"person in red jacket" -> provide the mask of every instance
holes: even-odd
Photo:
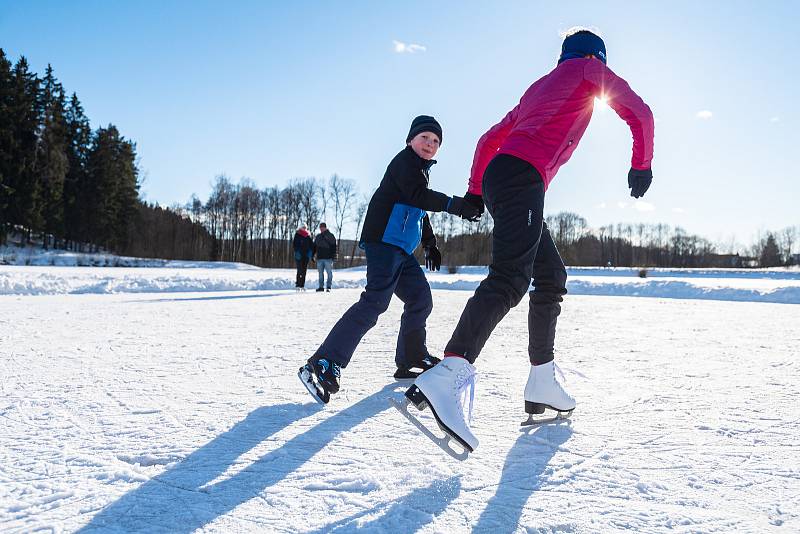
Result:
[[[566,270],[543,218],[545,192],[561,166],[567,162],[578,145],[591,117],[595,99],[602,97],[629,126],[633,136],[633,147],[628,182],[632,197],[639,198],[646,192],[652,181],[651,162],[653,155],[654,122],[651,110],[623,79],[616,75],[607,65],[605,43],[596,33],[583,29],[574,29],[564,38],[561,54],[556,67],[529,87],[516,107],[481,137],[477,145],[465,200],[487,209],[494,219],[492,260],[488,275],[469,300],[445,349],[445,357],[440,364],[420,376],[406,393],[408,400],[419,407],[429,405],[444,430],[471,451],[479,444],[464,418],[458,391],[474,383],[474,363],[494,328],[510,309],[518,304],[533,283],[530,293],[528,354],[531,365],[524,395],[526,413],[538,414],[549,408],[560,412],[572,412],[576,402],[555,378],[554,345],[556,324],[562,298],[566,292]]]

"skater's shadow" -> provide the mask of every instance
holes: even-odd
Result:
[[[191,533],[232,510],[239,505],[259,496],[265,489],[280,482],[317,454],[340,433],[347,431],[389,407],[386,397],[397,385],[391,383],[379,391],[336,413],[304,432],[288,440],[280,447],[267,453],[231,476],[218,480],[243,455],[266,439],[299,420],[318,412],[316,405],[288,404],[258,408],[229,430],[194,452],[178,464],[126,494],[97,514],[80,532],[105,531]],[[275,514],[282,513],[274,508],[268,508]]]
[[[461,483],[460,476],[455,476],[443,481],[435,481],[430,485],[424,488],[417,489],[399,499],[356,514],[336,522],[324,526],[309,534],[325,534],[334,532],[340,534],[352,532],[415,532],[430,522],[444,511],[458,496],[461,490]],[[368,515],[380,514],[380,516],[365,523],[359,523],[358,519]]]
[[[524,507],[530,496],[542,486],[545,472],[550,461],[557,451],[572,435],[571,423],[568,419],[538,427],[532,432],[526,432],[521,435],[510,450],[506,459],[496,493],[490,500],[474,527],[472,532],[490,532],[498,534],[516,531]]]

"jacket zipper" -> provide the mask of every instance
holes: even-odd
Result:
[[[406,212],[402,226],[401,232],[403,233],[405,232],[406,224],[410,214],[409,213],[407,210]]]

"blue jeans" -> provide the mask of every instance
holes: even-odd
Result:
[[[361,339],[376,323],[379,316],[388,308],[393,294],[406,304],[401,318],[395,358],[397,366],[413,365],[428,355],[426,344],[426,321],[432,310],[433,305],[430,287],[416,258],[398,247],[381,243],[366,243],[364,247],[367,260],[367,284],[358,302],[349,308],[334,326],[314,356],[325,357],[345,368]]]
[[[333,259],[318,259],[316,260],[319,277],[319,288],[322,289],[324,281],[324,273],[327,273],[327,283],[326,287],[331,290],[332,284],[332,269]]]

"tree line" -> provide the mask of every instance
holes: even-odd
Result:
[[[722,245],[714,243],[700,236],[687,233],[683,228],[660,224],[618,224],[591,228],[583,217],[568,211],[546,217],[548,226],[566,264],[581,266],[604,265],[639,267],[707,268],[712,267],[774,267],[799,263],[797,256],[792,254],[800,234],[800,227],[794,226],[787,227],[777,232],[768,232],[745,250],[737,250],[737,245],[731,244],[723,251]]]
[[[274,186],[260,189],[247,177],[235,185],[225,174],[216,177],[208,200],[204,202],[195,196],[183,207],[177,207],[173,210],[207,231],[211,239],[210,259],[225,261],[243,262],[266,267],[286,267],[295,264],[291,242],[298,227],[304,224],[313,234],[321,222],[326,222],[339,242],[340,266],[356,265],[363,261],[363,256],[357,246],[357,237],[360,232],[369,199],[360,196],[355,181],[334,174],[327,180],[315,178],[295,178],[284,188]],[[348,229],[353,233],[343,233]]]
[[[315,178],[293,179],[284,189],[275,186],[259,189],[248,178],[235,185],[224,175],[217,177],[208,200],[204,203],[195,196],[185,207],[176,209],[196,223],[204,226],[213,239],[212,258],[272,267],[293,265],[292,237],[299,225],[304,224],[314,234],[320,221],[326,221],[341,243],[339,267],[360,264],[364,259],[357,246],[370,195],[361,195],[355,182],[335,174],[327,180]],[[770,267],[797,263],[797,257],[792,255],[800,231],[799,227],[788,227],[778,232],[768,232],[747,250],[737,251],[732,243],[727,249],[702,237],[665,224],[617,224],[592,228],[584,218],[575,213],[564,212],[546,217],[547,225],[566,263],[578,266],[606,266],[698,268],[703,267]],[[485,214],[478,223],[469,223],[446,213],[430,213],[430,219],[446,265],[488,265],[491,261],[492,218]]]
[[[22,235],[22,245],[37,239],[45,248],[54,247],[76,250],[95,250],[152,252],[152,247],[143,246],[148,224],[155,220],[168,221],[173,230],[181,226],[181,217],[171,212],[166,214],[139,200],[139,172],[136,162],[136,144],[124,137],[113,124],[93,130],[76,93],[69,96],[48,64],[43,78],[31,71],[24,55],[14,65],[0,48],[0,246],[11,232]]]

